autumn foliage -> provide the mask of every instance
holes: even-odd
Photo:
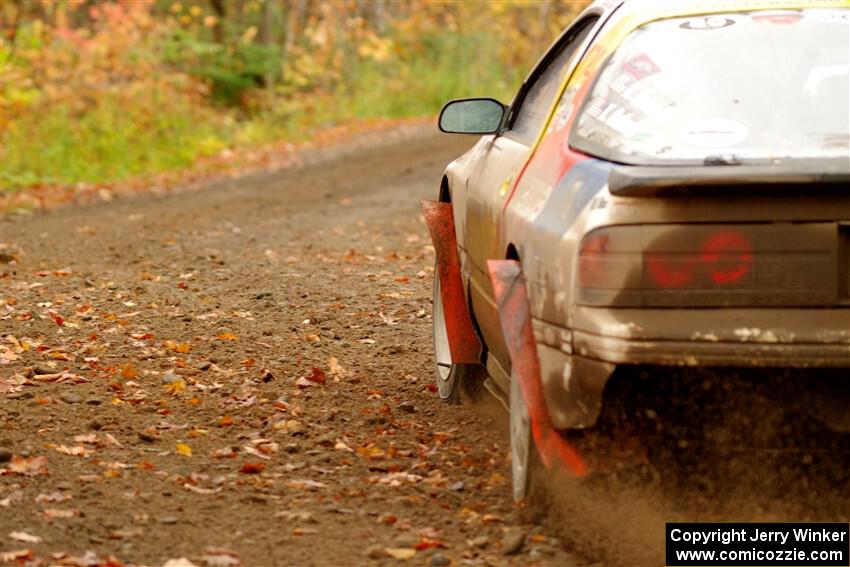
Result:
[[[352,122],[431,115],[449,98],[470,95],[491,95],[507,100],[536,57],[587,2],[428,2],[421,0],[272,1],[52,0],[14,0],[2,3],[2,37],[0,41],[0,99],[3,164],[0,179],[4,191],[48,185],[97,184],[185,168],[206,156],[219,157],[272,142],[304,140],[322,129]]]

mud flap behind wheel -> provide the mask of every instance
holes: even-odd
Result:
[[[432,239],[436,254],[436,268],[439,279],[445,317],[446,330],[452,362],[464,364],[480,364],[481,344],[474,329],[462,283],[453,214],[452,203],[429,201],[422,201],[422,211]]]
[[[488,260],[488,267],[493,287],[495,300],[498,307],[501,326],[511,360],[512,374],[517,377],[523,397],[527,405],[534,442],[543,463],[547,469],[558,463],[577,476],[584,476],[588,472],[586,462],[575,447],[554,429],[547,408],[540,376],[540,369],[532,327],[525,281],[519,263],[512,260]]]

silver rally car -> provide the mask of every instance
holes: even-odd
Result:
[[[523,499],[528,486],[528,468],[536,453],[547,468],[558,463],[578,476],[594,471],[593,458],[569,433],[596,428],[611,379],[620,369],[697,367],[728,368],[850,368],[850,7],[843,1],[604,0],[585,10],[537,63],[509,106],[488,98],[449,101],[439,116],[443,132],[481,135],[474,147],[447,167],[436,201],[422,203],[437,254],[434,303],[434,340],[439,391],[444,399],[455,399],[463,381],[486,368],[486,386],[510,408],[514,495]],[[831,427],[850,431],[847,415],[829,421]],[[845,401],[837,413],[848,414]]]

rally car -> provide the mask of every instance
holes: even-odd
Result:
[[[585,10],[560,36],[527,77],[509,106],[491,98],[456,99],[445,104],[438,123],[442,132],[481,135],[476,145],[446,168],[437,200],[422,203],[438,259],[434,287],[434,346],[440,397],[456,400],[463,381],[480,369],[486,369],[486,386],[510,408],[514,497],[525,497],[534,446],[544,466],[558,463],[579,476],[591,470],[590,460],[565,432],[593,429],[601,413],[606,386],[619,368],[691,367],[848,368],[850,364],[850,15],[846,1],[736,0],[602,0]]]

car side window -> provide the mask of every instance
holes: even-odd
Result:
[[[545,67],[536,77],[519,103],[519,108],[515,110],[513,121],[510,131],[518,138],[531,143],[542,128],[554,98],[574,55],[599,18],[594,16],[587,18],[582,22],[556,47],[554,56],[549,58],[548,62],[544,63]]]

